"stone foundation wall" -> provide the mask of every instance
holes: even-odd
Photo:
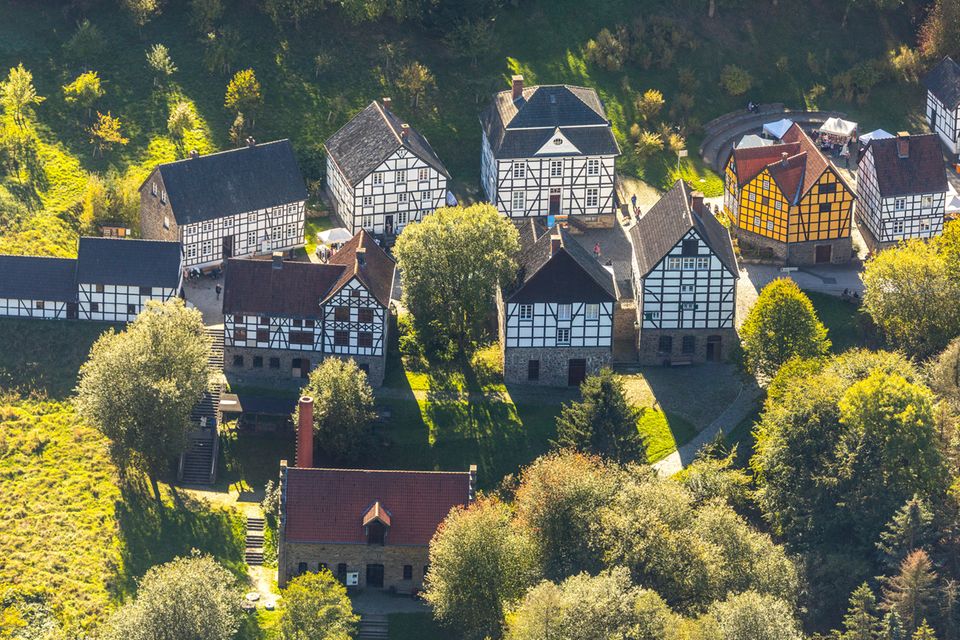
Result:
[[[225,346],[224,352],[224,372],[231,384],[264,383],[289,383],[299,380],[292,374],[292,361],[296,358],[308,358],[312,370],[327,357],[340,357],[313,352],[298,352],[289,350]],[[384,381],[386,356],[349,356],[359,365],[368,365],[368,381],[373,388],[380,387]],[[270,358],[279,358],[279,368],[270,368]],[[234,356],[243,356],[243,366],[234,365]],[[262,358],[262,367],[254,367],[254,360],[257,356]]]
[[[321,562],[336,576],[338,564],[346,564],[346,572],[359,572],[359,589],[368,588],[366,571],[368,564],[380,564],[384,566],[384,580],[383,589],[392,589],[399,593],[409,594],[422,589],[425,568],[428,564],[428,546],[391,546],[388,541],[387,545],[299,543],[281,541],[278,558],[278,585],[283,588],[288,580],[300,574],[300,563],[306,563],[306,571],[317,572]],[[407,580],[402,579],[404,565],[412,566],[412,578]]]
[[[712,336],[720,336],[719,350],[714,359],[719,361],[728,359],[739,340],[736,331],[731,329],[645,329],[640,332],[639,347],[639,361],[641,365],[661,365],[679,361],[689,361],[693,363],[707,362],[707,350],[708,338]],[[682,341],[684,336],[694,336],[696,340],[694,352],[689,354],[682,353]],[[668,353],[659,350],[661,336],[671,336],[673,339],[672,350]]]
[[[636,321],[637,323],[637,305],[635,300],[631,299],[622,299],[614,306],[613,321],[613,339],[616,341],[627,341],[636,342],[637,336]]]
[[[542,348],[513,347],[504,349],[504,379],[506,383],[523,384],[546,386],[568,386],[569,359],[586,359],[586,375],[596,374],[603,366],[610,364],[612,354],[612,347],[548,347]],[[528,360],[540,360],[539,381],[528,380]]]
[[[830,240],[787,243],[771,239],[733,226],[731,232],[742,248],[754,248],[773,253],[773,260],[792,266],[804,266],[816,264],[816,247],[824,245],[831,245],[831,264],[844,264],[850,262],[853,256],[852,239],[849,237]]]

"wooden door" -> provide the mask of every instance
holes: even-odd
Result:
[[[227,235],[222,238],[222,259],[226,260],[233,257],[233,235]]]
[[[815,248],[815,260],[816,264],[827,264],[831,262],[832,254],[832,245],[817,245]]]
[[[721,336],[709,336],[707,340],[706,349],[706,361],[719,361],[721,357],[721,344],[722,339]]]
[[[385,215],[385,220],[384,229],[385,235],[393,235],[394,231],[394,218],[392,214]]]
[[[70,320],[78,319],[78,303],[72,302],[68,302],[66,305],[66,318]]]
[[[384,582],[384,565],[380,564],[368,564],[366,567],[366,586],[369,588],[383,588]]]
[[[561,197],[559,192],[555,192],[551,189],[549,204],[549,214],[554,216],[560,214]]]
[[[586,359],[570,359],[568,362],[568,386],[578,386],[582,383],[586,376]]]

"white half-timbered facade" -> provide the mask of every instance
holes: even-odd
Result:
[[[418,221],[431,212],[446,205],[449,174],[424,136],[400,120],[390,109],[391,104],[388,97],[381,102],[374,101],[326,141],[327,159],[327,190],[334,207],[345,227],[355,233],[361,229],[379,235],[390,237],[399,234],[407,224]]]
[[[389,302],[394,278],[394,264],[367,232],[360,232],[325,264],[284,261],[278,252],[272,261],[228,260],[224,284],[224,325],[225,369],[228,377],[284,380],[307,377],[311,369],[326,357],[351,358],[366,372],[372,384],[378,386],[382,383],[385,367]]]
[[[693,191],[681,180],[631,228],[631,242],[634,248],[633,262],[634,288],[637,298],[637,321],[640,327],[639,350],[641,364],[656,364],[686,361],[722,360],[725,348],[735,340],[736,288],[738,269],[729,233],[703,203],[702,194]]]
[[[129,322],[136,318],[149,300],[165,301],[178,295],[182,284],[182,263],[179,243],[113,238],[81,237],[76,259],[48,258],[29,256],[0,256],[0,316],[51,319],[76,319],[112,322]]]
[[[304,245],[305,202],[307,194],[291,144],[287,139],[258,145],[251,140],[245,147],[207,155],[192,154],[190,158],[157,166],[140,188],[142,237],[182,242],[185,268],[203,268],[220,264],[226,259],[291,250]]]
[[[924,79],[924,83],[927,89],[926,112],[927,121],[931,131],[936,135],[955,157],[960,151],[960,65],[947,56],[930,71]]]
[[[523,246],[517,282],[497,296],[505,381],[558,386],[580,384],[585,376],[596,372],[611,359],[613,342],[614,311],[618,297],[613,275],[561,227],[541,232],[532,220],[520,225]]]
[[[934,134],[912,135],[901,133],[895,138],[872,140],[860,159],[857,184],[858,198],[857,215],[866,240],[873,249],[883,248],[904,240],[914,238],[926,239],[941,235],[943,227],[948,186],[940,143]]]
[[[616,209],[614,181],[616,157],[621,153],[595,89],[563,85],[544,85],[524,88],[522,76],[514,76],[512,89],[495,94],[493,102],[481,115],[482,136],[481,183],[488,199],[502,213],[512,218],[548,216],[576,216],[584,223],[596,222],[600,216],[613,215]]]

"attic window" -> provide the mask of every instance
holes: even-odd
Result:
[[[555,146],[559,146],[563,144],[563,139],[559,137],[555,138],[552,141]]]
[[[552,104],[556,104],[556,96],[555,94],[551,94],[550,97],[550,103]]]

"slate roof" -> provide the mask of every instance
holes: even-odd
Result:
[[[512,100],[512,90],[498,92],[489,106],[481,114],[479,119],[496,158],[530,158],[551,139],[557,129],[584,155],[619,155],[620,151],[598,95],[594,89],[567,85],[540,85],[525,88],[517,101]]]
[[[10,255],[0,255],[0,298],[17,299],[25,299],[66,302],[76,302],[78,297],[75,277],[76,259]]]
[[[884,198],[904,195],[946,192],[948,188],[944,161],[937,134],[909,135],[909,156],[901,159],[898,155],[898,142],[896,138],[874,140],[870,143],[880,194]]]
[[[284,139],[276,141],[248,146],[159,165],[156,170],[160,172],[176,222],[180,225],[204,221],[306,200],[307,192],[290,141]]]
[[[470,497],[470,474],[466,472],[436,472],[293,468],[287,468],[282,508],[285,525],[285,541],[292,542],[367,544],[362,519],[378,501],[382,509],[389,512],[389,526],[385,541],[387,546],[398,545],[427,546],[438,527],[453,507],[468,505]]]
[[[738,278],[738,267],[729,231],[708,211],[694,211],[690,203],[691,186],[679,179],[675,184],[630,230],[631,239],[641,276],[646,276],[687,233],[692,227],[731,274]]]
[[[449,173],[426,138],[410,126],[406,141],[401,138],[401,126],[403,122],[391,111],[375,100],[343,126],[325,142],[326,151],[351,185],[356,185],[402,146],[449,179]]]
[[[349,241],[325,264],[305,262],[283,261],[280,269],[274,268],[272,260],[229,259],[225,268],[223,299],[223,312],[230,314],[260,314],[274,316],[297,317],[320,319],[321,315],[320,305],[342,288],[355,275],[382,305],[388,306],[393,285],[395,263],[377,244],[369,233],[361,231]],[[356,252],[360,246],[366,248],[364,266],[357,265]]]
[[[924,82],[925,86],[949,109],[956,109],[960,102],[960,65],[947,56],[925,75]]]
[[[81,237],[79,243],[76,276],[76,282],[85,283],[176,288],[181,281],[181,245],[177,242],[109,238],[103,237]]]
[[[532,221],[524,224],[527,228],[521,228],[521,250],[518,260],[518,277],[507,296],[510,301],[518,303],[537,302],[553,302],[558,303],[614,301],[618,298],[613,276],[607,269],[561,226],[541,234]],[[552,237],[559,234],[561,244],[560,249],[551,255]]]

